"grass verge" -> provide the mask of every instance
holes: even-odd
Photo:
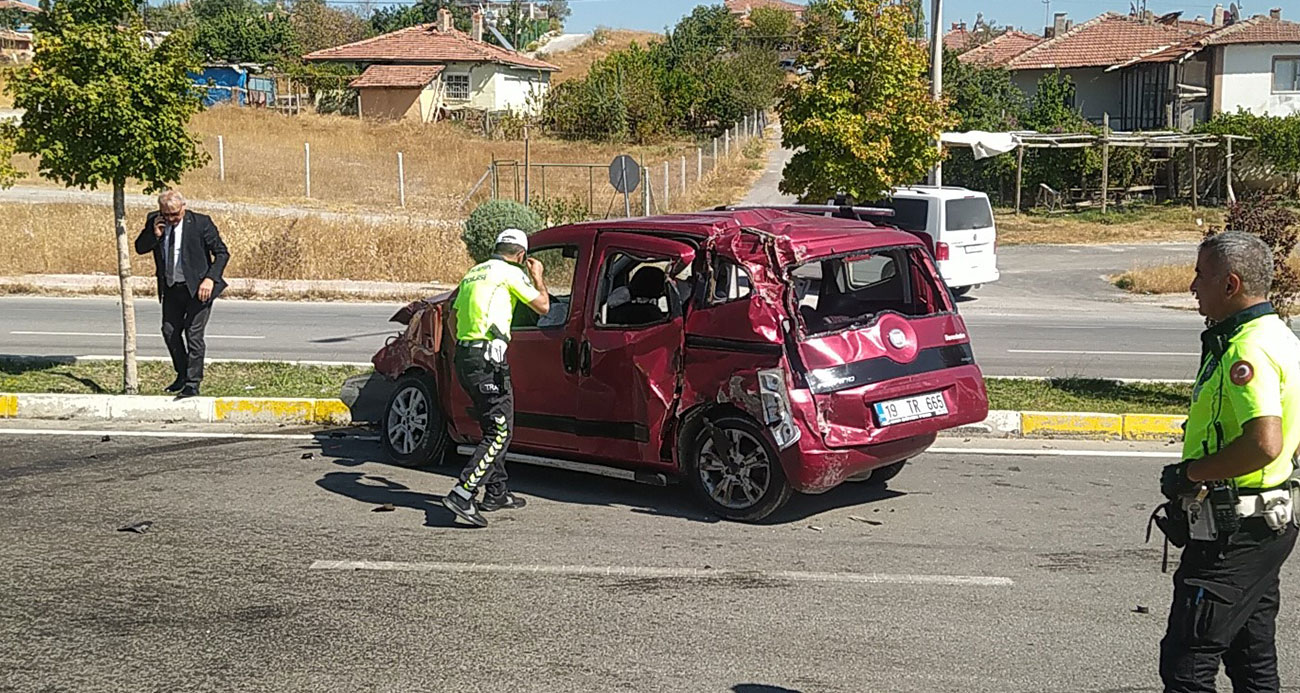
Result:
[[[1009,410],[1176,414],[1185,414],[1192,385],[1175,383],[1122,383],[1110,380],[1078,379],[1033,380],[990,378],[987,382],[991,409]],[[348,378],[370,372],[369,368],[337,366],[314,366],[267,362],[246,364],[218,362],[207,364],[202,394],[212,396],[282,397],[330,398],[339,396],[341,385]],[[26,360],[0,362],[0,392],[21,393],[121,394],[121,362],[99,361],[68,364],[54,361]],[[163,394],[162,389],[175,377],[169,363],[147,361],[140,363],[141,394]]]
[[[1190,284],[1195,274],[1194,265],[1188,264],[1172,264],[1137,268],[1111,277],[1112,284],[1118,288],[1136,294],[1158,295],[1173,294],[1186,294],[1190,292]],[[1293,269],[1300,271],[1300,259],[1293,257],[1287,261]]]
[[[1048,244],[1095,244],[1169,241],[1196,242],[1201,239],[1205,225],[1222,225],[1223,213],[1220,209],[1202,207],[1197,210],[1182,206],[1148,205],[1133,205],[1103,214],[1098,210],[1061,214],[1048,214],[1029,212],[1016,215],[1001,212],[997,216],[998,241],[1003,245]],[[1197,225],[1198,218],[1202,225]]]
[[[1073,378],[1040,380],[997,378],[990,378],[986,380],[990,402],[990,409],[1028,411],[1063,411],[1107,413],[1185,414],[1191,399],[1191,383],[1124,383],[1112,380]]]
[[[335,398],[339,396],[342,383],[350,377],[371,372],[369,368],[338,366],[313,366],[278,363],[229,363],[219,362],[206,364],[201,394],[208,396]],[[46,361],[29,360],[21,362],[9,361],[0,362],[0,392],[21,393],[122,394],[122,363],[115,361],[96,361],[68,364]],[[163,388],[172,382],[176,374],[169,363],[142,360],[139,364],[140,392],[147,395],[164,395]]]

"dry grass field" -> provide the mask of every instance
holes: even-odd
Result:
[[[1175,241],[1195,242],[1201,239],[1205,226],[1222,224],[1223,212],[1216,208],[1165,207],[1136,206],[1102,215],[1098,210],[1056,215],[1034,214],[998,214],[997,221],[999,243],[1006,245],[1037,244],[1094,244]]]
[[[212,158],[207,165],[186,175],[179,186],[191,199],[244,201],[335,209],[395,209],[398,204],[398,151],[404,155],[407,210],[444,218],[461,218],[470,211],[458,206],[495,159],[524,161],[524,142],[483,139],[456,123],[385,123],[311,114],[289,117],[262,110],[216,107],[196,115],[190,126]],[[664,160],[676,164],[683,154],[694,162],[695,143],[673,142],[651,146],[574,142],[534,136],[529,146],[531,163],[587,163],[605,166],[619,153],[628,153],[660,169]],[[585,170],[548,173],[547,196],[587,198],[590,180]],[[29,175],[22,185],[54,185],[35,176],[35,163],[25,157],[16,157],[15,164]],[[310,143],[312,199],[305,198],[305,143]],[[219,178],[218,136],[224,140],[225,180]],[[594,175],[596,185],[609,189],[600,169]],[[540,190],[540,181],[534,181],[534,190]]]
[[[298,218],[268,218],[258,214],[217,212],[211,213],[233,255],[226,276],[257,279],[343,279],[408,282],[456,282],[470,264],[457,225],[432,225],[415,220],[378,223],[346,222],[314,216]],[[0,275],[45,274],[116,274],[111,208],[97,205],[0,203],[0,248],[22,248],[22,252],[0,253]],[[733,150],[733,156],[685,197],[670,197],[671,211],[696,210],[741,199],[761,170],[770,143],[755,140]],[[128,209],[128,228],[133,237],[144,224],[146,208]],[[152,276],[152,259],[148,256],[133,256],[133,274]]]
[[[1170,264],[1137,268],[1112,277],[1112,281],[1117,287],[1133,293],[1157,295],[1170,294],[1187,294],[1194,275],[1194,266],[1190,264]],[[1288,262],[1293,268],[1300,272],[1300,259],[1293,256]]]

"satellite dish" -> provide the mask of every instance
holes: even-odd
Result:
[[[1237,4],[1234,2],[1230,4],[1228,16],[1229,20],[1233,23],[1239,21],[1240,15],[1240,9]]]

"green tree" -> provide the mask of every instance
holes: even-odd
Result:
[[[749,17],[749,25],[743,32],[750,45],[777,50],[787,45],[793,44],[798,30],[793,13],[768,7],[759,7],[752,10]]]
[[[944,51],[943,84],[950,111],[957,121],[955,128],[960,131],[981,130],[997,132],[1017,129],[1024,118],[1027,106],[1025,94],[1012,82],[1009,71],[1002,67],[959,61],[956,51]],[[995,194],[1001,191],[1002,183],[1014,174],[1015,154],[1006,154],[977,161],[969,149],[957,147],[949,150],[944,166],[944,177],[946,182]]]
[[[193,5],[197,25],[194,41],[195,49],[205,60],[235,63],[244,62],[271,63],[295,59],[302,53],[297,46],[289,14],[274,6],[264,7],[250,0],[201,0]]]
[[[842,191],[860,201],[876,198],[894,186],[919,181],[941,157],[934,141],[954,122],[944,103],[930,99],[926,48],[907,37],[908,10],[886,0],[827,0],[829,13],[838,19],[833,31],[801,39],[811,50],[805,61],[810,67],[809,77],[786,86],[779,107],[783,128],[783,146],[796,152],[785,168],[781,191],[812,200],[825,200]]]
[[[569,5],[569,0],[549,0],[546,4],[546,8],[548,17],[558,21],[562,25],[571,15],[572,10]]]
[[[148,30],[161,32],[184,31],[193,32],[196,26],[196,18],[192,9],[188,4],[170,1],[154,8],[143,4],[143,19]]]
[[[1069,75],[1054,71],[1043,76],[1037,84],[1035,93],[1029,102],[1024,119],[1025,129],[1046,133],[1091,133],[1094,129],[1075,107],[1075,88]],[[1041,182],[1059,191],[1084,184],[1084,179],[1100,170],[1100,155],[1091,148],[1061,149],[1035,149],[1033,155],[1026,158],[1025,185],[1035,189]]]
[[[142,43],[144,26],[131,0],[59,0],[35,21],[36,49],[32,63],[17,70],[7,88],[25,114],[17,135],[17,151],[36,157],[40,176],[73,187],[94,189],[111,184],[124,335],[124,392],[138,392],[133,297],[130,285],[130,247],[126,229],[125,186],[129,180],[141,181],[148,191],[157,191],[179,180],[184,172],[202,165],[207,158],[186,126],[201,104],[186,74],[198,68],[185,34],[175,34],[154,50]]]
[[[924,9],[923,0],[903,0],[903,5],[906,9],[909,16],[906,27],[908,37],[917,40],[925,40],[928,34]]]
[[[413,5],[391,5],[378,8],[371,15],[368,20],[375,34],[388,33],[419,24],[436,24],[439,10],[446,9],[452,12],[454,29],[467,33],[471,28],[471,12],[463,6],[448,0],[421,0]],[[495,41],[489,34],[485,39]]]
[[[372,35],[371,26],[358,15],[350,11],[329,6],[325,0],[297,0],[292,7],[290,18],[296,46],[303,53],[308,53],[345,44],[364,39]]]
[[[0,8],[0,29],[16,30],[27,25],[32,21],[34,13],[15,7]]]

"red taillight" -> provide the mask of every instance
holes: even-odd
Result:
[[[949,247],[947,243],[941,242],[936,244],[935,251],[935,257],[937,261],[947,261],[949,258]]]

